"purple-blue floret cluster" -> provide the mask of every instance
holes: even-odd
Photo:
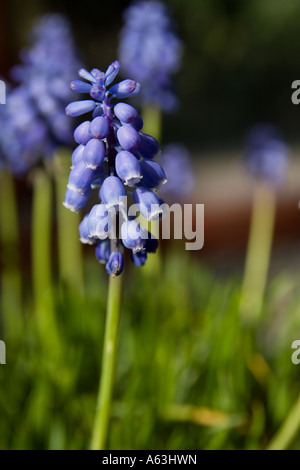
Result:
[[[148,220],[157,219],[161,213],[161,200],[156,193],[160,186],[167,181],[162,166],[153,159],[159,153],[159,145],[155,138],[142,132],[143,122],[136,109],[125,102],[110,103],[112,99],[123,99],[136,95],[141,89],[140,83],[127,79],[112,85],[120,69],[119,61],[115,61],[108,68],[105,73],[96,68],[88,72],[85,68],[79,71],[80,80],[73,81],[70,86],[74,92],[89,94],[88,99],[71,102],[66,109],[67,116],[77,117],[91,112],[91,119],[83,122],[75,129],[74,138],[78,145],[72,156],[72,165],[64,203],[65,207],[75,212],[84,208],[88,201],[93,188],[99,188],[100,204],[96,204],[84,218],[79,228],[81,243],[96,244],[96,257],[101,263],[105,263],[108,274],[116,276],[122,273],[124,262],[123,247],[130,249],[132,258],[137,267],[146,263],[147,253],[154,253],[158,246],[158,241],[134,219],[127,214],[127,195],[131,197],[142,215]],[[114,216],[117,212],[119,216],[121,240],[117,237]]]
[[[124,17],[125,23],[121,33],[121,37],[119,51],[120,60],[125,72],[140,82],[143,88],[142,99],[145,104],[153,104],[158,106],[165,111],[171,111],[177,106],[177,100],[172,90],[172,82],[173,76],[180,68],[182,53],[182,44],[175,30],[173,22],[170,16],[168,7],[160,1],[156,0],[134,2],[125,12]]]

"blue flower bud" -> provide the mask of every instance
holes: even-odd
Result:
[[[91,193],[91,189],[90,188],[83,194],[79,193],[79,192],[68,189],[67,190],[65,194],[65,199],[63,204],[65,207],[73,212],[77,212],[85,207],[86,203],[87,203]]]
[[[79,230],[80,238],[81,243],[91,245],[95,244],[96,240],[95,238],[91,238],[89,235],[88,222],[88,216],[86,215],[83,219],[79,226]]]
[[[105,73],[98,69],[99,68],[96,68],[92,69],[91,73],[95,79],[97,83],[102,85],[103,87],[104,85],[105,77]]]
[[[121,203],[122,205],[122,199],[120,202],[120,198],[126,197],[126,192],[122,182],[118,177],[112,176],[108,176],[105,180],[100,190],[99,195],[101,199],[102,203],[106,205],[106,207],[113,207],[118,208]]]
[[[96,103],[92,100],[85,100],[83,101],[76,101],[69,104],[65,109],[67,115],[74,117],[76,117],[94,110],[96,106]]]
[[[132,96],[133,96],[139,93],[141,89],[141,85],[139,83],[129,79],[126,79],[114,85],[108,90],[115,98],[120,99],[126,98]]]
[[[163,184],[167,181],[165,173],[162,166],[157,162],[150,160],[144,159],[140,164],[142,172],[143,178],[143,182],[142,180],[143,185],[151,189],[157,189]]]
[[[120,69],[120,64],[118,61],[114,61],[108,68],[105,74],[106,78],[105,85],[106,86],[110,85],[114,80],[118,74]]]
[[[96,83],[96,80],[94,76],[85,69],[83,68],[79,70],[78,75],[82,78],[92,83]]]
[[[140,164],[137,158],[131,153],[127,151],[122,151],[117,154],[115,163],[117,175],[124,183],[130,187],[134,186],[141,181],[142,177],[141,169]]]
[[[140,131],[143,127],[143,121],[140,115],[139,115],[134,119],[135,120],[130,123],[133,128],[138,131]]]
[[[84,82],[80,80],[75,80],[71,82],[70,87],[71,90],[76,93],[89,93],[91,89],[91,84]]]
[[[105,89],[102,85],[96,84],[94,85],[93,85],[90,91],[90,96],[94,99],[101,101],[105,98]]]
[[[107,273],[113,277],[117,277],[118,276],[122,273],[124,266],[124,257],[122,253],[118,252],[114,251],[116,252],[112,252],[106,265],[106,269]]]
[[[105,264],[108,262],[110,255],[110,240],[106,239],[107,240],[102,240],[98,241],[95,251],[95,255],[98,260],[101,264]]]
[[[92,189],[99,188],[101,187],[106,178],[106,176],[102,176],[100,177],[99,177],[93,180],[92,185],[91,183],[91,187]]]
[[[133,150],[139,146],[141,142],[141,139],[139,134],[131,125],[127,124],[125,124],[118,129],[117,134],[118,139],[120,144],[123,148],[125,150],[129,150],[127,151]]]
[[[94,137],[98,139],[103,139],[107,137],[109,131],[109,127],[107,119],[103,116],[99,116],[94,119],[91,123],[91,131]]]
[[[92,115],[93,119],[97,117],[103,116],[103,113],[102,106],[97,103],[96,108],[94,110]]]
[[[136,267],[140,267],[144,266],[147,260],[147,254],[146,250],[144,250],[139,252],[134,254],[134,253],[131,254],[133,263],[134,263]]]
[[[162,213],[162,209],[160,207],[160,202],[157,196],[154,192],[147,188],[139,187],[134,191],[133,195],[133,199],[139,210],[142,215],[148,220],[152,220],[157,219],[160,214]]]
[[[94,177],[95,172],[91,169],[86,167],[84,161],[77,163],[71,171],[69,176],[68,189],[83,194],[89,189]]]
[[[112,220],[110,214],[106,208],[103,204],[96,204],[92,209],[88,215],[87,225],[88,225],[89,236],[93,238],[97,238],[103,240],[107,238],[111,230],[112,226]]]
[[[117,118],[123,123],[130,123],[136,119],[138,115],[138,114],[135,108],[128,104],[120,102],[115,105],[114,109],[114,113]]]
[[[83,152],[83,160],[87,168],[90,168],[94,170],[96,169],[103,163],[105,155],[105,148],[103,142],[97,139],[91,139],[87,144]]]
[[[85,148],[85,146],[83,145],[79,145],[74,151],[72,155],[72,165],[73,167],[77,165],[79,162],[83,161],[83,152]]]
[[[159,151],[159,144],[157,140],[153,137],[147,134],[141,132],[140,135],[141,139],[140,144],[137,150],[144,158],[153,159],[155,156]]]
[[[99,187],[101,187],[103,183],[107,176],[107,172],[105,164],[106,163],[102,163],[95,171],[94,178],[91,185],[92,189]]]
[[[158,249],[159,243],[156,237],[155,237],[149,233],[145,245],[145,249],[147,253],[156,253],[157,249]]]
[[[132,250],[134,254],[143,250],[144,250],[147,238],[147,230],[141,227],[136,220],[128,220],[122,224],[121,229],[121,235],[122,241],[125,247]]]
[[[85,121],[76,128],[74,132],[74,137],[75,141],[79,144],[85,145],[93,138],[93,134],[91,133],[90,126],[90,121]]]

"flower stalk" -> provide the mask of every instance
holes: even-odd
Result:
[[[104,450],[106,446],[109,424],[114,379],[116,362],[118,343],[122,293],[123,280],[124,274],[117,277],[110,276],[109,281],[108,298],[106,320],[105,332],[102,359],[102,364],[100,382],[93,431],[91,445],[91,450]]]

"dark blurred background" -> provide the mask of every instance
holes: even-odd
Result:
[[[300,4],[298,0],[252,0],[248,1],[232,0],[189,0],[185,2],[178,0],[167,0],[173,11],[173,15],[185,47],[183,66],[177,80],[177,88],[180,100],[180,107],[174,115],[165,117],[164,128],[164,138],[167,142],[174,134],[195,148],[199,149],[232,147],[240,144],[246,128],[259,120],[271,122],[282,127],[288,140],[298,142],[299,108],[291,103],[291,83],[300,76],[299,66],[300,48],[299,34]],[[83,59],[87,66],[105,67],[117,55],[118,39],[124,8],[131,2],[118,0],[103,3],[98,0],[91,0],[85,4],[78,0],[28,0],[24,3],[17,0],[0,0],[1,40],[1,73],[7,75],[8,68],[18,61],[18,52],[25,39],[34,17],[43,12],[62,11],[70,18]]]

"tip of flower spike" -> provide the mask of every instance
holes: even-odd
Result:
[[[95,77],[89,72],[86,69],[82,68],[78,71],[78,75],[82,78],[86,80],[92,82],[90,83],[95,83],[96,81]]]
[[[105,82],[105,86],[107,86],[112,83],[118,74],[121,66],[119,62],[116,60],[109,66],[105,74],[106,79]]]
[[[105,73],[100,70],[96,68],[92,69],[90,73],[91,73],[96,80],[97,82],[101,82],[104,83],[105,77]]]
[[[104,99],[106,90],[105,89],[101,84],[96,84],[92,86],[90,90],[90,96],[94,99],[96,99],[100,101]]]

